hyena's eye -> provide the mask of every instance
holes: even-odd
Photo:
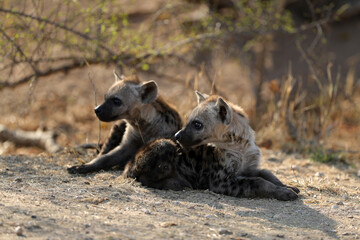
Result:
[[[119,106],[123,103],[122,102],[119,98],[115,97],[111,99],[113,100],[112,101],[115,105]]]
[[[192,122],[192,126],[197,130],[201,130],[203,128],[203,124],[200,122],[196,120]]]

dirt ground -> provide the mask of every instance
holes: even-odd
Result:
[[[69,175],[66,171],[66,166],[78,163],[75,155],[68,153],[53,155],[42,154],[32,157],[22,156],[0,156],[0,239],[171,239],[335,239],[360,239],[360,179],[353,170],[345,165],[327,165],[314,163],[300,155],[285,155],[281,153],[263,149],[263,167],[271,170],[284,182],[296,186],[301,190],[300,199],[292,202],[285,202],[269,199],[242,199],[220,195],[207,191],[188,190],[179,192],[155,190],[143,187],[136,182],[122,177],[120,171],[101,172],[84,176]],[[81,157],[88,161],[91,156]]]

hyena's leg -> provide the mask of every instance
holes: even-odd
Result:
[[[242,174],[241,175],[249,177],[260,177],[266,180],[271,182],[276,185],[284,187],[290,188],[297,193],[301,192],[300,191],[298,188],[290,186],[284,184],[272,173],[268,170],[264,169],[252,169],[254,170],[250,170],[246,171]]]
[[[126,129],[126,122],[124,121],[120,121],[120,122],[115,124],[112,128],[110,132],[109,136],[106,140],[101,149],[98,155],[99,156],[107,153],[114,149],[115,147],[119,146],[121,142]]]
[[[238,177],[235,179],[228,179],[227,181],[220,184],[221,188],[215,189],[215,192],[223,193],[224,194],[239,197],[246,197],[251,198],[255,197],[268,198],[273,198],[285,201],[294,200],[298,198],[298,195],[292,190],[286,187],[276,185],[271,182],[259,177]]]
[[[136,153],[141,146],[140,142],[143,143],[137,139],[132,139],[134,140],[129,140],[125,142],[124,141],[118,146],[106,154],[101,155],[94,159],[90,162],[83,165],[75,166],[71,167],[67,169],[69,173],[73,174],[78,173],[82,174],[97,171],[104,169],[105,170],[109,169],[114,166],[118,166],[123,169],[127,162],[133,159]]]

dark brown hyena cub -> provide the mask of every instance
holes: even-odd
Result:
[[[158,89],[157,85],[154,81],[150,81],[143,83],[135,76],[125,77],[119,76],[114,72],[115,78],[115,82],[110,88],[105,96],[105,102],[95,108],[95,113],[100,120],[106,122],[121,120],[120,122],[114,125],[110,134],[97,157],[88,163],[78,166],[74,166],[68,169],[68,173],[86,173],[110,168],[114,166],[119,166],[122,170],[127,162],[133,159],[138,150],[153,140],[164,137],[171,137],[182,127],[181,119],[177,111],[161,98],[158,94]]]
[[[135,165],[130,169],[137,169],[136,164],[141,162],[142,168],[134,175],[126,174],[131,177],[137,177],[144,185],[152,187],[173,189],[167,181],[180,182],[173,190],[178,190],[178,186],[186,186],[190,184],[192,188],[207,188],[217,193],[239,197],[256,197],[275,198],[281,200],[293,200],[297,198],[298,188],[290,187],[285,185],[269,171],[259,168],[261,153],[254,140],[254,134],[242,109],[237,106],[227,102],[217,95],[209,97],[197,92],[198,98],[198,105],[191,113],[186,126],[176,134],[177,140],[186,147],[174,150],[175,143],[168,140],[159,140],[153,142],[150,150],[139,152],[135,161]],[[165,165],[172,171],[166,172],[153,167],[151,175],[142,174],[153,166]],[[157,172],[161,173],[161,186],[156,185],[157,180],[150,185],[147,179],[154,178]],[[176,156],[174,152],[181,152],[182,154]]]

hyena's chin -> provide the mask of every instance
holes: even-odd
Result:
[[[196,140],[184,141],[178,140],[182,146],[186,147],[186,148],[190,147],[194,147],[204,144],[204,140],[202,139],[198,139]]]
[[[117,115],[111,116],[107,116],[97,115],[98,119],[103,122],[110,122],[118,120],[122,119]]]

